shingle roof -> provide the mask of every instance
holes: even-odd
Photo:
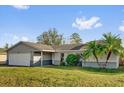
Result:
[[[27,46],[35,49],[38,50],[42,51],[43,50],[54,50],[52,46],[41,44],[30,42],[22,42],[22,41],[18,43],[11,47],[6,51],[8,51],[12,49],[20,44],[23,44]]]
[[[22,42],[25,44],[38,49],[41,50],[79,50],[83,48],[84,44],[66,44],[58,46],[53,46],[41,44],[37,43],[27,42]]]
[[[84,46],[84,44],[65,44],[63,45],[58,46],[54,46],[52,47],[56,50],[79,50],[83,48]]]
[[[40,50],[54,50],[52,46],[43,44],[36,43],[28,42],[22,42],[25,44],[32,47],[37,49]]]
[[[38,43],[28,42],[19,42],[22,43],[30,47],[37,49],[38,50],[42,50],[40,51],[45,50],[81,50],[85,49],[87,43],[90,43],[88,42],[84,44],[64,44],[59,46],[53,45],[54,46],[42,44]],[[103,41],[101,40],[96,40],[97,43],[103,43]],[[90,42],[92,42],[91,40]],[[19,44],[19,43],[18,42],[18,44]]]
[[[30,47],[41,51],[46,50],[46,51],[49,50],[54,50],[52,51],[57,50],[82,50],[84,48],[85,44],[66,44],[58,46],[52,46],[38,43],[28,42],[22,42],[22,41],[18,43],[12,47],[7,50],[10,50],[20,44],[24,44]]]

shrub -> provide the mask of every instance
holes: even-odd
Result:
[[[73,66],[77,65],[78,61],[79,61],[79,57],[75,54],[69,54],[66,59],[67,64],[71,66]]]
[[[60,65],[61,66],[65,66],[65,62],[61,62]]]

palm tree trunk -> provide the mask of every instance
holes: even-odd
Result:
[[[99,67],[100,67],[100,65],[98,59],[98,58],[95,52],[93,54]]]
[[[107,55],[107,58],[105,63],[105,67],[106,67],[109,59],[112,53],[110,50]]]

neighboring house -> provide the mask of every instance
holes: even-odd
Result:
[[[7,58],[6,54],[0,54],[0,64],[6,64],[6,60]]]
[[[85,44],[67,44],[59,46],[52,46],[41,44],[29,42],[20,42],[18,43],[12,47],[8,49],[7,54],[7,61],[8,65],[26,66],[36,66],[53,65],[60,65],[60,63],[64,58],[64,62],[68,54],[72,53],[81,54],[83,50],[84,48],[85,50]],[[110,59],[107,67],[110,68],[118,68],[119,64],[119,57],[113,54]],[[98,67],[98,65],[96,63],[94,58],[92,57],[91,57],[86,61],[88,62],[82,62],[82,66],[85,67]],[[106,62],[104,61],[106,57],[102,57],[100,61],[101,63]]]
[[[4,48],[0,48],[0,64],[6,64],[6,60],[7,58],[6,53]]]

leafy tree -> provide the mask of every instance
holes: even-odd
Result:
[[[73,33],[70,38],[72,44],[78,44],[82,42],[82,39],[81,39],[79,34],[77,33]]]
[[[75,54],[69,54],[66,59],[67,64],[71,66],[73,66],[77,65],[78,61],[79,61],[79,57]]]
[[[103,43],[105,46],[105,53],[107,54],[106,63],[107,66],[108,61],[111,56],[112,53],[117,54],[119,54],[119,50],[121,47],[121,40],[119,36],[120,35],[114,35],[110,32],[111,33],[103,34]]]
[[[9,44],[7,42],[4,47],[6,50],[9,48]]]
[[[39,43],[50,45],[61,45],[63,42],[63,35],[58,34],[57,30],[54,28],[50,29],[48,31],[44,32],[40,35],[37,37],[38,44]]]

